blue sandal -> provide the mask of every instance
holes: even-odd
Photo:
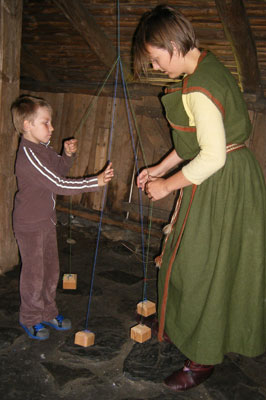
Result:
[[[57,330],[67,330],[71,329],[71,321],[68,319],[66,319],[60,314],[53,319],[49,321],[43,321],[42,323],[46,325],[50,326]]]
[[[40,340],[45,340],[49,338],[49,330],[43,326],[44,325],[40,323],[32,326],[28,328],[29,327],[27,327],[21,323],[20,324],[22,327],[26,332],[30,338]]]

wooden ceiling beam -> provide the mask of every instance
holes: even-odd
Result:
[[[88,10],[80,0],[52,0],[57,7],[63,12],[65,16],[71,23],[75,29],[83,38],[99,58],[103,64],[110,68],[113,66],[118,56],[116,48],[112,44],[110,40],[102,30]],[[123,70],[126,80],[131,80],[131,74],[130,67],[125,63],[123,63]]]
[[[98,89],[102,86],[102,82],[95,84],[84,82],[68,82],[64,81],[60,82],[58,81],[54,83],[50,81],[44,82],[31,80],[26,78],[21,78],[20,85],[22,90],[26,90],[39,92],[68,93],[73,93],[84,94],[93,96],[97,95]],[[128,85],[129,94],[131,99],[141,99],[146,96],[159,96],[162,91],[162,85],[152,85],[148,83],[130,82]],[[257,95],[253,94],[244,93],[244,97],[249,109],[260,112],[264,112],[266,109],[266,98],[257,99]],[[101,92],[101,96],[113,97],[113,85],[105,85]],[[119,98],[124,98],[124,89],[120,82],[118,83],[116,96]]]
[[[258,100],[264,96],[262,86],[256,48],[245,7],[242,0],[215,0],[216,6],[222,23],[224,28],[225,34],[232,47],[236,62],[241,86],[243,91],[246,93],[251,93],[256,94]]]
[[[54,83],[48,80],[47,82],[35,81],[26,77],[21,79],[21,89],[26,90],[39,92],[68,93],[74,93],[85,94],[95,96],[99,93],[99,90],[102,86],[102,81],[94,84],[89,82],[78,82],[58,81]],[[130,82],[128,83],[128,87],[130,94],[130,98],[136,99],[140,99],[144,96],[154,96],[158,95],[161,91],[161,86],[156,86],[154,85]],[[104,85],[101,91],[101,96],[113,97],[113,83]],[[116,96],[119,98],[124,98],[124,88],[122,84],[118,82]]]

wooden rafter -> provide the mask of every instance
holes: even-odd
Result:
[[[117,53],[116,49],[112,44],[110,40],[98,25],[94,18],[84,6],[80,0],[75,0],[74,2],[71,0],[53,0],[57,7],[63,12],[65,16],[71,23],[75,29],[83,38],[99,58],[103,64],[110,68],[112,67],[117,57]],[[123,63],[123,68],[126,80],[131,79],[131,75],[130,68],[127,64]]]
[[[223,25],[226,36],[233,49],[238,71],[240,82],[242,89],[245,93],[251,93],[256,94],[258,100],[263,97],[263,93],[257,56],[256,46],[253,37],[245,7],[242,0],[215,0],[215,1],[220,18]]]

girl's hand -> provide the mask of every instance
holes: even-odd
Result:
[[[155,201],[161,199],[165,197],[170,193],[167,189],[166,184],[166,180],[162,178],[157,178],[156,180],[152,181],[148,181],[145,185],[145,192],[149,198],[150,200]]]
[[[138,174],[137,181],[137,187],[142,189],[143,192],[145,189],[145,185],[148,180],[149,176],[148,173],[148,169],[143,169],[139,175]]]
[[[64,142],[64,148],[65,154],[69,157],[76,153],[77,149],[77,139],[71,139]]]
[[[137,180],[137,187],[142,189],[142,191],[145,191],[146,183],[150,181],[153,181],[157,179],[157,177],[153,176],[152,177],[152,173],[154,169],[153,167],[149,168],[149,169],[147,168],[142,170],[140,174],[138,175]]]
[[[99,186],[103,186],[107,184],[113,177],[114,175],[114,171],[112,167],[112,162],[110,162],[106,169],[100,174],[98,176],[98,184]]]

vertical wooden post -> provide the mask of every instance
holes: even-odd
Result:
[[[241,88],[244,92],[251,93],[256,93],[258,98],[263,98],[263,92],[257,56],[256,44],[255,43],[243,0],[215,0],[217,10],[224,28],[225,34],[228,40],[231,44],[236,62]]]
[[[22,0],[0,0],[0,155],[0,205],[0,273],[10,270],[18,261],[18,254],[16,242],[12,230],[12,219],[13,199],[16,188],[16,183],[14,173],[14,164],[18,140],[13,128],[10,111],[10,107],[12,103],[19,94],[20,62],[21,35],[22,23]]]

